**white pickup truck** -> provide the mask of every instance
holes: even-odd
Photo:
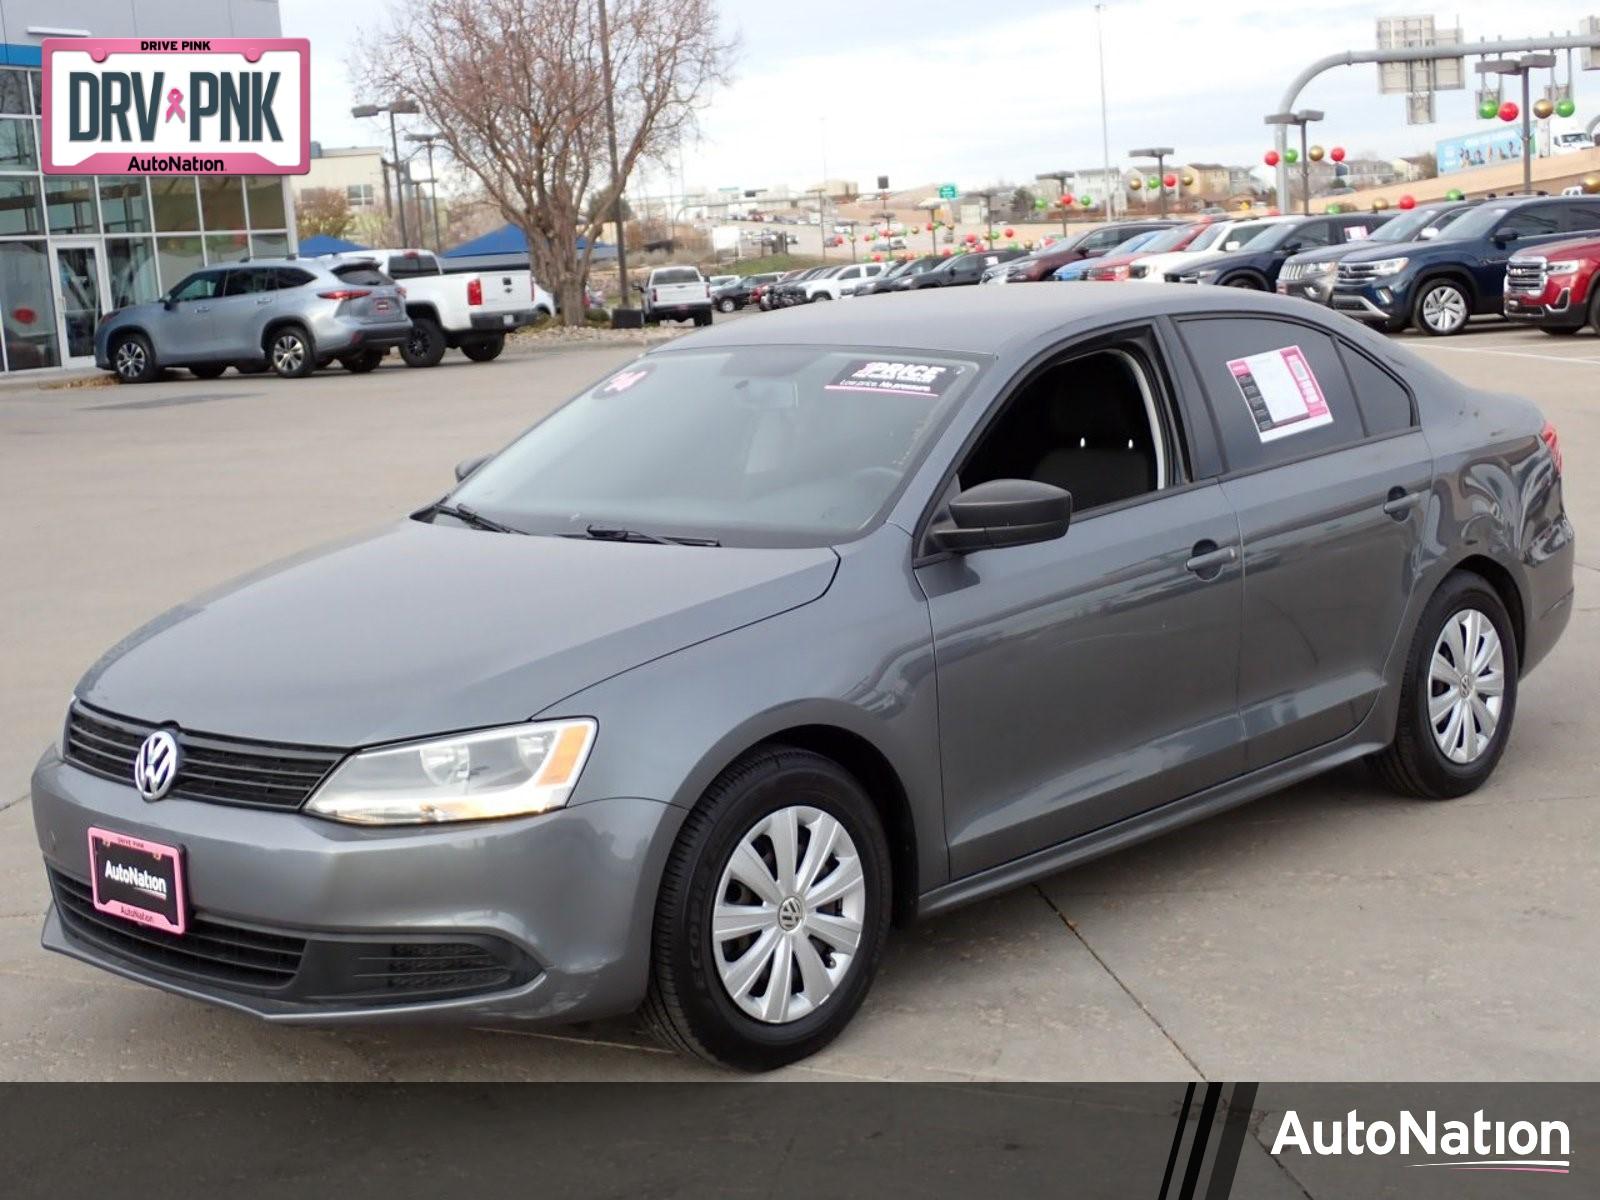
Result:
[[[446,273],[434,253],[418,249],[375,249],[349,252],[329,257],[372,260],[404,290],[406,311],[413,323],[411,339],[400,347],[401,356],[409,367],[430,367],[439,363],[448,348],[458,348],[471,360],[483,363],[500,356],[507,333],[553,314],[556,306],[549,293],[540,288],[527,269],[493,270]]]
[[[643,313],[646,324],[658,324],[663,320],[677,320],[692,319],[697,326],[710,325],[714,319],[710,286],[695,266],[667,266],[653,269],[646,282],[640,286],[643,294]]]

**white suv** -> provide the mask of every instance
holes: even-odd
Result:
[[[806,282],[803,286],[806,301],[831,300],[852,296],[860,285],[867,280],[876,278],[887,269],[887,264],[876,262],[869,262],[848,265]]]

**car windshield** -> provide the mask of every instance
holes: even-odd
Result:
[[[1425,229],[1450,220],[1461,211],[1441,213],[1438,209],[1417,209],[1397,216],[1376,228],[1366,240],[1377,243],[1393,243],[1417,240]]]
[[[1181,225],[1156,232],[1138,248],[1147,253],[1157,253],[1173,250],[1183,245],[1184,239],[1194,234],[1193,226]],[[1126,243],[1119,250],[1129,247]]]
[[[1256,250],[1270,250],[1288,241],[1300,226],[1301,222],[1288,221],[1276,223],[1260,223],[1241,225],[1227,238],[1226,245],[1228,249],[1245,248]]]
[[[1209,227],[1196,237],[1194,241],[1186,248],[1191,251],[1196,251],[1210,249],[1222,238],[1224,233],[1236,227],[1228,222],[1220,222]]]
[[[1489,234],[1511,209],[1508,205],[1484,205],[1470,210],[1440,233],[1440,240],[1469,239],[1483,237]]]
[[[980,371],[976,362],[935,353],[874,357],[857,350],[756,346],[730,349],[658,353],[621,368],[547,417],[463,482],[449,500],[522,533],[583,535],[591,525],[740,546],[824,545],[862,533],[877,521]]]

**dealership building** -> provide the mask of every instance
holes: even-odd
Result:
[[[3,317],[0,365],[8,371],[92,364],[94,330],[101,316],[114,308],[155,299],[187,274],[206,264],[286,254],[296,247],[290,186],[285,176],[47,176],[41,173],[41,42],[54,37],[281,37],[278,0],[0,0],[0,313]]]

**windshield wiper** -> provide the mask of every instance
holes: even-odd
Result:
[[[671,545],[713,547],[720,546],[719,542],[713,539],[656,535],[648,532],[595,523],[588,525],[582,533],[575,533],[564,535],[571,537],[586,537],[593,540],[637,542]]]
[[[491,532],[523,534],[524,531],[497,522],[464,505],[452,505],[442,502],[432,507],[432,514],[449,516],[472,527]]]

